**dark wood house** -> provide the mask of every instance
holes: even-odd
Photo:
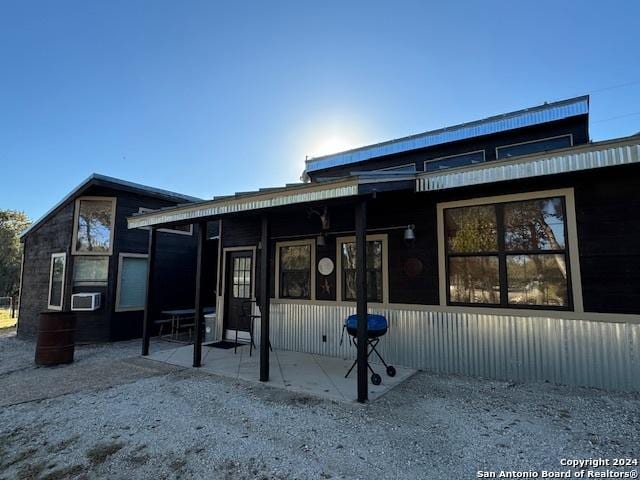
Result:
[[[75,311],[77,320],[77,341],[84,342],[122,340],[141,336],[147,280],[148,229],[127,229],[126,218],[136,213],[195,202],[197,198],[137,184],[97,174],[93,174],[22,234],[23,252],[18,329],[19,336],[32,336],[36,334],[40,312],[50,310]],[[156,305],[156,317],[165,309],[192,307],[195,275],[196,242],[192,225],[163,228],[158,233],[157,255],[158,259],[154,275],[159,300]]]
[[[380,347],[391,363],[435,371],[521,381],[543,381],[626,390],[640,390],[640,199],[637,179],[640,175],[640,135],[596,143],[589,142],[589,97],[579,97],[305,161],[304,183],[232,196],[129,217],[129,227],[163,228],[220,219],[221,225],[218,282],[218,312],[228,336],[249,329],[249,317],[241,315],[240,304],[255,296],[260,319],[255,326],[263,349],[261,377],[268,380],[267,340],[275,347],[334,356],[352,355],[348,344],[339,342],[345,317],[358,312],[360,336],[366,328],[365,312],[384,314],[390,328]],[[366,398],[366,368],[361,350],[358,398]],[[194,365],[200,365],[199,348],[194,348]]]

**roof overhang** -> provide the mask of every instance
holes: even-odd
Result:
[[[380,175],[360,174],[340,179],[311,183],[302,184],[275,189],[271,189],[215,199],[182,206],[167,208],[133,216],[128,218],[128,229],[176,223],[185,223],[205,218],[213,219],[244,212],[251,212],[293,205],[351,197],[385,191],[403,189],[413,190],[415,183],[415,173],[399,175]]]
[[[303,176],[308,173],[331,168],[365,161],[374,158],[401,153],[442,144],[483,136],[564,119],[580,115],[586,115],[589,111],[589,96],[583,96],[556,102],[548,103],[535,107],[458,125],[401,138],[325,156],[307,159]]]
[[[416,191],[421,192],[434,191],[476,185],[581,171],[599,168],[631,164],[640,162],[640,134],[625,138],[594,143],[578,147],[571,147],[549,153],[524,156],[514,159],[498,160],[466,167],[446,169],[445,171],[419,174],[416,179]]]
[[[93,173],[64,197],[43,215],[34,222],[18,236],[21,240],[28,234],[36,229],[54,213],[69,202],[81,195],[92,186],[98,186],[127,191],[131,191],[177,203],[184,203],[200,201],[203,199],[195,197],[132,182],[96,173]]]

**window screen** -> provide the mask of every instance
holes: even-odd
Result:
[[[131,257],[123,256],[122,258],[119,282],[119,287],[118,308],[123,309],[144,308],[145,303],[147,280],[147,258],[141,257]]]

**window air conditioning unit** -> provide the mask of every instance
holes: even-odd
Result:
[[[94,311],[99,309],[101,305],[101,293],[77,293],[71,295],[71,311]]]

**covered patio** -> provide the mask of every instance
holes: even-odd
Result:
[[[253,301],[248,321],[259,351],[252,357],[245,355],[203,347],[204,327],[202,321],[196,322],[193,345],[177,348],[172,354],[162,353],[156,359],[198,368],[204,367],[214,373],[281,385],[286,388],[320,394],[338,399],[365,401],[379,396],[413,372],[408,369],[401,369],[395,379],[381,364],[379,376],[368,367],[368,310],[367,250],[368,234],[367,205],[378,193],[414,189],[414,174],[361,172],[338,180],[299,184],[218,198],[209,201],[136,215],[128,219],[129,228],[149,227],[148,269],[151,273],[155,267],[156,231],[167,226],[193,224],[198,238],[194,309],[196,318],[203,319],[204,299],[204,279],[207,266],[204,256],[207,222],[231,218],[251,219],[253,223],[238,240],[239,245],[221,245],[218,264],[223,271],[218,273],[218,297],[217,314],[224,323],[223,331],[229,329],[228,316],[234,307],[228,300],[232,285],[234,295]],[[315,354],[279,350],[270,355],[270,315],[275,273],[271,256],[276,241],[293,238],[272,235],[274,217],[293,212],[298,212],[291,218],[303,218],[313,212],[319,215],[318,224],[308,232],[294,232],[294,237],[299,238],[344,234],[352,235],[354,255],[352,310],[331,329],[340,329],[347,316],[355,314],[358,322],[351,331],[355,346],[356,365],[348,379],[343,378],[354,360],[324,357]],[[143,337],[142,356],[148,356],[153,323],[154,299],[153,277],[148,278]],[[330,232],[326,216],[327,206],[337,207],[345,215],[340,232]],[[229,258],[236,261],[230,278],[231,266],[225,274]],[[334,339],[336,335],[323,334],[322,343]],[[297,318],[300,322],[311,321],[305,313]],[[373,384],[384,378],[383,384],[374,386],[369,381],[371,375]],[[241,249],[243,258],[232,258]],[[406,229],[406,224],[391,229]],[[276,290],[279,278],[275,275]],[[220,239],[224,238],[221,225]],[[292,337],[298,331],[290,331]],[[311,282],[315,287],[315,277]]]
[[[337,401],[353,401],[354,371],[345,379],[345,375],[354,360],[283,350],[274,350],[269,354],[270,370],[269,386]],[[259,356],[255,351],[249,356],[249,345],[240,346],[235,354],[233,348],[223,349],[203,345],[200,370],[208,373],[251,382],[259,382]],[[192,367],[194,345],[184,345],[171,349],[164,349],[150,354],[148,358],[177,366]],[[395,378],[384,375],[381,385],[368,384],[368,396],[370,401],[374,401],[413,375],[416,371],[412,369],[397,367]],[[385,372],[382,364],[372,364],[373,368],[381,373]]]

